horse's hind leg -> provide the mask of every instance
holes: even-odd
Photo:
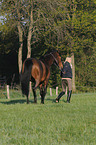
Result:
[[[34,88],[34,90],[39,86],[40,80],[39,79],[35,79],[35,84],[33,88]]]
[[[34,103],[37,103],[37,99],[36,92],[36,88],[35,90],[33,86],[32,88],[34,97]]]

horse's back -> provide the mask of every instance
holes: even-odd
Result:
[[[30,79],[31,81],[35,81],[36,85],[35,83],[35,87],[36,87],[41,83],[45,81],[45,80],[49,78],[49,73],[50,69],[48,69],[48,68],[43,61],[35,58],[28,58],[24,61],[23,66],[23,73],[25,69],[27,70],[30,66],[31,68],[31,75]]]

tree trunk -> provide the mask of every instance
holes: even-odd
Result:
[[[20,23],[18,21],[18,25],[19,39],[19,43],[20,45],[18,55],[18,61],[19,71],[19,75],[21,73],[22,65],[22,55],[23,41],[23,34],[22,30],[20,26]]]
[[[73,49],[74,49],[74,23],[73,22],[74,22],[74,18],[75,18],[75,11],[76,11],[77,4],[74,4],[75,3],[75,0],[72,0],[71,11],[72,12],[72,24],[71,24],[71,34],[73,39],[71,39],[71,59],[72,59],[72,75],[73,75],[73,78],[72,78],[72,90],[74,92],[76,91],[76,87],[75,87],[75,62],[74,62],[74,53],[73,53]],[[74,4],[74,5],[73,4]],[[73,5],[73,6],[72,6]]]
[[[27,46],[28,50],[27,54],[27,58],[30,58],[31,56],[31,36],[32,36],[31,32],[31,28],[29,27],[28,37],[27,42]]]
[[[31,9],[30,22],[28,35],[27,44],[28,51],[27,54],[27,58],[30,58],[31,56],[31,39],[32,35],[33,21],[33,6]]]
[[[72,76],[73,74],[72,83],[72,89],[74,93],[76,91],[75,82],[75,66],[74,57],[74,53],[71,54],[72,64]]]

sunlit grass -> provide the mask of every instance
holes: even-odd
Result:
[[[69,104],[65,103],[66,99],[66,96],[61,98],[60,103],[55,104],[55,100],[56,96],[54,91],[52,97],[48,92],[45,99],[45,103],[44,105],[40,104],[40,97],[38,92],[38,103],[36,104],[33,103],[33,97],[34,96],[30,97],[30,103],[28,106],[26,103],[26,99],[25,97],[23,98],[20,91],[10,92],[11,93],[10,100],[4,98],[0,99],[0,143],[3,145],[9,145],[7,144],[14,145],[46,145],[59,145],[57,144],[64,145],[78,145],[80,144],[85,145],[89,144],[90,145],[95,145],[96,143],[96,139],[95,135],[96,131],[96,95],[95,93],[75,94],[72,95],[71,103]]]

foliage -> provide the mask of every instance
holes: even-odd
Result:
[[[55,97],[55,92],[51,97],[47,94],[44,105],[40,104],[40,98],[38,95],[38,102],[39,103],[35,104],[32,103],[33,98],[34,97],[30,98],[30,103],[28,106],[26,103],[25,98],[22,98],[19,93],[12,94],[10,95],[15,97],[10,99],[12,100],[4,99],[0,99],[0,143],[4,145],[9,144],[7,145],[12,144],[16,145],[18,144],[22,145],[27,144],[29,145],[34,144],[45,144],[47,145],[52,144],[56,145],[61,144],[79,145],[80,144],[90,144],[95,145],[96,143],[96,139],[95,135],[96,129],[96,113],[95,109],[96,105],[96,95],[95,93],[77,94],[73,94],[72,96],[71,103],[69,104],[65,103],[66,99],[66,96],[65,98],[61,98],[60,103],[56,104],[54,101],[56,96]]]
[[[32,53],[32,57],[37,57],[38,59],[41,55],[45,54],[48,49],[58,49],[60,52],[62,57],[62,61],[64,61],[66,56],[66,55],[70,55],[73,51],[74,53],[75,58],[76,78],[76,85],[79,86],[96,86],[96,50],[96,25],[96,4],[95,0],[86,0],[88,1],[82,0],[71,0],[73,1],[67,0],[52,0],[54,1],[49,0],[41,1],[43,0],[29,1],[16,1],[18,0],[11,1],[7,0],[9,1],[4,0],[3,2],[2,0],[1,10],[0,10],[3,17],[3,22],[1,26],[0,27],[1,31],[0,32],[0,52],[4,52],[8,53],[8,52],[18,48],[13,46],[15,44],[19,45],[18,39],[17,37],[16,42],[14,38],[17,36],[17,22],[19,21],[21,27],[23,31],[23,44],[24,42],[23,49],[23,60],[26,58],[27,54],[27,42],[28,32],[31,20],[30,13],[31,15],[31,8],[33,8],[33,14],[32,35],[31,41]],[[52,85],[60,83],[59,70],[52,67],[52,74],[49,82],[49,86],[54,86]],[[18,16],[17,10],[19,10],[19,14]],[[9,40],[10,36],[12,38]],[[33,2],[33,6],[32,4],[31,2]],[[5,44],[5,40],[7,40],[6,42]],[[14,37],[13,35],[14,32]]]

